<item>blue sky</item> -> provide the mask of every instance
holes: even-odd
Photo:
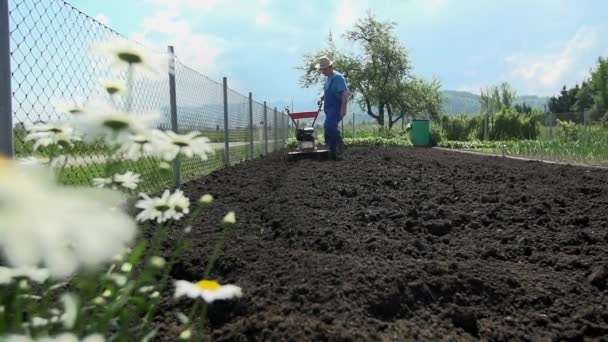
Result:
[[[256,99],[268,101],[279,106],[295,99],[296,109],[310,109],[316,101],[318,90],[302,89],[298,83],[299,71],[293,68],[302,62],[302,54],[322,47],[330,29],[338,42],[343,41],[339,36],[370,8],[379,18],[397,21],[397,34],[410,53],[416,75],[439,78],[445,89],[479,92],[479,88],[508,80],[520,94],[554,95],[565,84],[571,85],[583,79],[600,55],[608,56],[608,29],[604,14],[608,12],[608,2],[604,0],[510,0],[506,1],[476,0],[310,0],[306,1],[264,0],[109,0],[102,1],[70,0],[73,5],[125,35],[162,49],[168,44],[175,45],[178,57],[186,64],[217,80],[226,75],[233,89],[242,92],[253,91]],[[339,43],[339,47],[347,50],[353,47]]]

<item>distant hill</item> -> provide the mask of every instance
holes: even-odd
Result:
[[[443,111],[447,113],[456,115],[465,113],[468,114],[476,114],[480,112],[481,105],[480,104],[480,96],[470,92],[445,90],[447,91],[441,91],[441,95],[443,100]],[[520,104],[524,103],[533,108],[542,109],[544,104],[548,103],[549,97],[541,97],[534,95],[525,95],[516,97],[515,103]]]

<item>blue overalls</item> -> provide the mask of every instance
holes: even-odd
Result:
[[[324,110],[325,114],[324,131],[325,142],[331,154],[336,152],[338,143],[342,143],[341,133],[338,128],[341,118],[340,113],[343,93],[347,88],[346,82],[343,75],[335,71],[332,75],[327,78],[324,88]]]

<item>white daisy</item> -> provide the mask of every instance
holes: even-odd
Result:
[[[150,220],[151,221],[156,220],[159,224],[171,220],[180,220],[184,215],[189,213],[189,199],[183,195],[182,190],[177,190],[172,195],[169,190],[166,190],[161,197],[151,198],[146,193],[142,193],[139,195],[143,198],[136,203],[136,208],[143,209],[136,217],[137,221],[142,222]]]
[[[124,263],[121,267],[121,271],[125,273],[130,273],[132,271],[133,267],[133,265],[132,264],[127,262],[128,263]]]
[[[108,94],[112,96],[115,95],[126,95],[128,91],[126,83],[122,81],[116,80],[102,80],[101,82],[100,80],[100,85],[104,91]]]
[[[150,292],[154,290],[154,286],[143,286],[145,287],[141,287],[139,290],[140,293],[146,293]]]
[[[93,304],[100,306],[105,304],[105,299],[103,297],[99,297],[99,296],[93,299]]]
[[[0,267],[0,285],[4,285],[12,283],[13,279],[23,278],[27,278],[37,283],[43,283],[49,278],[50,274],[48,269],[39,268],[24,266],[25,267],[14,268]]]
[[[137,188],[139,182],[140,183],[141,182],[140,175],[129,171],[123,174],[116,174],[114,177],[113,182],[127,189],[133,190]]]
[[[128,279],[126,276],[118,274],[111,274],[108,276],[108,280],[109,279],[115,283],[118,287],[124,287],[127,283]]]
[[[77,318],[78,312],[78,300],[75,295],[71,294],[64,294],[61,298],[64,308],[64,312],[60,319],[63,323],[64,327],[67,329],[72,329],[74,326]]]
[[[242,291],[240,287],[233,285],[221,285],[216,281],[203,280],[196,283],[192,283],[187,281],[180,280],[175,282],[176,289],[173,297],[178,298],[184,296],[191,298],[203,298],[208,303],[212,303],[213,301],[230,299],[242,296]]]
[[[189,209],[190,203],[189,199],[184,195],[183,191],[178,189],[171,195],[168,201],[169,206],[171,211],[172,219],[177,220],[181,219],[184,216],[189,213]]]
[[[189,329],[187,329],[180,333],[179,338],[182,340],[189,340],[191,338],[192,334],[191,330]]]
[[[103,43],[95,47],[94,51],[108,56],[112,59],[111,66],[120,70],[125,66],[130,66],[137,77],[156,79],[167,75],[168,68],[167,57],[166,53],[152,53],[143,48],[142,46],[125,39],[118,38],[114,38]]]
[[[140,193],[141,198],[136,204],[136,208],[143,210],[137,215],[136,220],[139,222],[149,221],[148,220],[152,221],[156,220],[158,223],[162,223],[170,219],[170,218],[167,214],[170,208],[168,201],[171,195],[169,190],[165,190],[162,196],[153,198],[144,193]]]
[[[204,206],[208,206],[212,203],[214,199],[212,195],[208,194],[206,194],[199,199],[199,203],[203,204]]]
[[[30,156],[28,157],[15,160],[20,164],[28,166],[37,165],[49,165],[52,167],[64,167],[67,161],[67,157],[64,155],[59,155],[50,160],[47,158]]]
[[[132,134],[123,142],[117,153],[124,154],[127,160],[138,160],[144,157],[154,156],[155,146],[147,136],[143,134]]]
[[[35,328],[39,327],[43,327],[49,324],[50,323],[49,319],[42,318],[37,316],[32,317],[29,327],[30,326],[35,327]]]
[[[122,187],[126,189],[133,190],[137,188],[138,184],[141,180],[139,174],[136,174],[130,171],[123,174],[116,174],[112,177],[108,178],[94,178],[92,181],[94,187],[101,188],[111,188],[117,190]]]
[[[236,223],[236,219],[235,212],[230,212],[224,217],[223,222],[226,225],[233,225]]]
[[[102,188],[109,187],[112,185],[112,178],[94,178],[92,181],[93,186],[98,188]]]
[[[199,156],[202,160],[207,160],[209,154],[214,154],[214,150],[210,144],[210,140],[206,137],[203,137],[200,132],[192,132],[183,135],[170,131],[164,132],[159,130],[155,130],[151,133],[158,139],[154,142],[158,145],[158,151],[162,159],[168,161],[172,161],[180,154],[188,158],[192,158],[194,156]]]
[[[81,267],[91,267],[98,266],[112,260],[113,256],[123,251],[127,244],[131,243],[136,234],[136,224],[128,214],[117,209],[123,205],[125,198],[118,192],[100,189],[62,187],[56,184],[47,166],[38,165],[24,165],[6,160],[0,159],[0,223],[0,249],[9,265],[16,267],[35,265],[42,265],[48,268],[52,277],[61,278],[69,276]]]
[[[33,148],[34,151],[41,147],[46,147],[52,145],[57,145],[60,147],[70,146],[74,143],[71,142],[81,140],[78,136],[74,134],[74,129],[68,125],[57,123],[47,123],[49,124],[39,123],[31,127],[28,134],[25,139],[25,141],[35,141]]]
[[[142,114],[126,113],[116,111],[113,107],[102,101],[96,101],[88,107],[84,115],[75,117],[74,122],[75,127],[90,141],[94,141],[102,136],[108,144],[114,145],[118,144],[121,145],[128,140],[133,134],[142,134],[150,128],[155,126],[160,118],[160,113],[146,113]]]
[[[85,113],[85,108],[84,101],[77,99],[63,99],[61,100],[57,99],[51,101],[51,105],[54,107],[57,112],[76,116]]]
[[[166,262],[166,261],[164,258],[156,256],[154,256],[150,258],[150,265],[156,268],[161,269],[165,266]]]

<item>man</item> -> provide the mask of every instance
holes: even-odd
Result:
[[[342,152],[343,146],[342,138],[338,126],[340,122],[346,114],[349,95],[348,87],[345,79],[343,75],[333,69],[333,62],[326,55],[320,58],[316,67],[326,78],[323,95],[319,103],[324,100],[324,111],[326,116],[324,126],[325,141],[332,159],[337,160],[337,155]]]

